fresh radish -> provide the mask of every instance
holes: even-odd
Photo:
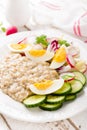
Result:
[[[60,73],[60,77],[64,79],[65,82],[69,81],[74,80],[75,76],[73,73],[62,73],[61,75]]]
[[[75,62],[73,58],[69,53],[66,58],[68,64],[73,68],[75,67]]]
[[[51,38],[47,38],[47,41],[50,43],[55,40],[58,41],[58,38],[57,37],[53,37]]]
[[[6,34],[6,35],[10,35],[11,34],[19,32],[18,31],[17,27],[16,26],[12,26],[8,28],[7,27]]]
[[[86,73],[87,71],[87,65],[85,65],[83,73]]]
[[[72,45],[68,47],[67,46],[67,50],[69,53],[70,54],[74,57],[78,56],[80,53],[80,52],[79,48],[76,47]]]
[[[85,62],[81,60],[79,62],[78,60],[75,66],[76,69],[81,72],[84,73],[87,71],[87,66]]]
[[[27,37],[24,38],[20,41],[16,44],[18,44],[22,43],[27,40]]]
[[[59,41],[55,40],[51,42],[51,50],[54,50],[54,53],[59,47],[58,42]]]
[[[57,69],[58,72],[61,73],[72,71],[70,70],[72,69],[70,65],[66,65],[68,66],[63,66]]]

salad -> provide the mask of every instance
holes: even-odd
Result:
[[[30,89],[33,94],[25,99],[24,98],[23,104],[27,107],[29,108],[38,107],[41,109],[45,110],[50,111],[56,110],[63,106],[64,102],[71,101],[76,99],[76,96],[78,99],[78,92],[79,94],[83,90],[86,83],[86,78],[85,74],[87,69],[87,65],[86,65],[85,61],[81,60],[80,57],[80,52],[79,48],[73,45],[73,43],[68,43],[66,40],[53,37],[54,38],[49,38],[45,35],[41,35],[41,36],[36,37],[35,41],[33,44],[28,42],[27,38],[25,38],[20,42],[16,43],[12,43],[8,45],[8,47],[11,51],[15,53],[19,53],[23,56],[25,56],[29,58],[31,60],[38,63],[44,62],[48,62],[50,65],[50,69],[55,69],[58,74],[58,78],[54,80],[45,80],[41,82],[37,82],[29,86]]]

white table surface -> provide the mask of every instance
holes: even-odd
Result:
[[[65,120],[53,122],[51,123],[47,122],[49,123],[40,124],[42,123],[39,124],[26,122],[23,122],[12,119],[11,118],[6,116],[7,115],[2,115],[2,112],[0,115],[0,130],[87,130],[87,122],[86,124],[87,118],[87,110],[83,111],[84,112],[77,114],[79,115],[76,115],[73,117]],[[5,6],[2,4],[6,1],[4,0],[0,0],[0,21],[3,22],[4,26],[7,27],[9,26],[9,24],[6,19],[5,16]],[[26,30],[26,27],[22,27],[21,26],[20,31],[22,31]],[[4,35],[1,32],[0,36]]]

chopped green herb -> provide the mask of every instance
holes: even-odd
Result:
[[[1,27],[2,32],[6,32],[6,28],[5,27]]]
[[[58,40],[58,42],[60,45],[64,45],[68,47],[69,46],[71,45],[65,40]]]
[[[49,46],[48,45],[47,36],[46,35],[42,35],[38,37],[36,37],[36,43],[40,44],[40,43],[45,47]]]
[[[4,27],[2,22],[0,22],[0,31],[5,32],[6,32],[6,28]]]

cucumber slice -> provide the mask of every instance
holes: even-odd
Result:
[[[73,80],[75,76],[73,73],[67,72],[68,73],[64,73],[60,74],[60,77],[64,79],[64,81],[67,81],[65,82]]]
[[[83,85],[81,81],[80,83],[80,81],[75,79],[76,80],[74,80],[70,83],[72,88],[71,93],[70,91],[69,96],[70,94],[74,94],[78,93],[83,89]]]
[[[62,103],[52,104],[44,103],[38,107],[40,108],[40,109],[48,111],[53,111],[58,109],[62,107]]]
[[[76,95],[67,95],[65,99],[67,101],[71,101],[76,99]]]
[[[59,103],[63,103],[65,100],[65,96],[60,96],[48,95],[46,101],[47,103],[52,104]]]
[[[63,87],[58,90],[52,94],[59,95],[64,95],[68,94],[71,90],[72,89],[70,84],[66,82],[67,83],[64,83]]]
[[[81,81],[84,86],[86,82],[86,76],[82,73],[78,71],[74,71],[76,72],[73,72],[75,76],[75,80],[76,79]]]
[[[46,96],[44,95],[35,95],[31,96],[24,100],[23,102],[26,107],[36,107],[40,105],[46,100]]]

